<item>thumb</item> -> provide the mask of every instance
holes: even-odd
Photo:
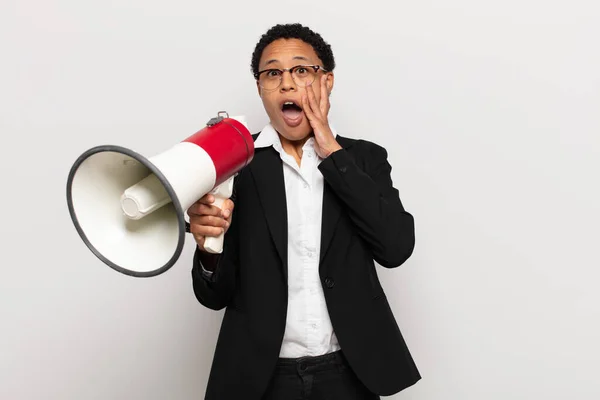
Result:
[[[234,204],[232,200],[228,199],[225,199],[222,205],[222,214],[224,218],[229,218],[231,215],[234,208]]]

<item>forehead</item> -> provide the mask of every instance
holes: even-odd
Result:
[[[279,39],[269,44],[264,50],[259,63],[261,67],[276,65],[294,64],[303,63],[320,64],[321,62],[312,46],[302,40],[296,39]]]

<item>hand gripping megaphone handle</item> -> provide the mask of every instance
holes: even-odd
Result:
[[[230,198],[232,196],[234,179],[235,176],[232,176],[218,186],[213,189],[210,193],[215,196],[214,206],[221,208],[225,200]],[[216,237],[206,237],[204,244],[204,248],[207,252],[215,254],[219,254],[223,252],[224,233],[222,233]]]

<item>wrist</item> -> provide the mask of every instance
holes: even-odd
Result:
[[[210,253],[202,248],[198,247],[197,259],[203,269],[209,272],[213,272],[216,270],[220,255],[221,254],[216,254]]]
[[[337,141],[333,141],[335,142],[330,146],[326,152],[326,156],[328,157],[334,153],[342,149],[342,148]]]

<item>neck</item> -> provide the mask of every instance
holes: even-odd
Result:
[[[279,134],[278,134],[281,141],[282,147],[285,152],[290,155],[294,157],[298,165],[300,165],[303,152],[303,147],[306,142],[312,135],[311,133],[302,139],[295,141],[290,140],[286,138]]]

